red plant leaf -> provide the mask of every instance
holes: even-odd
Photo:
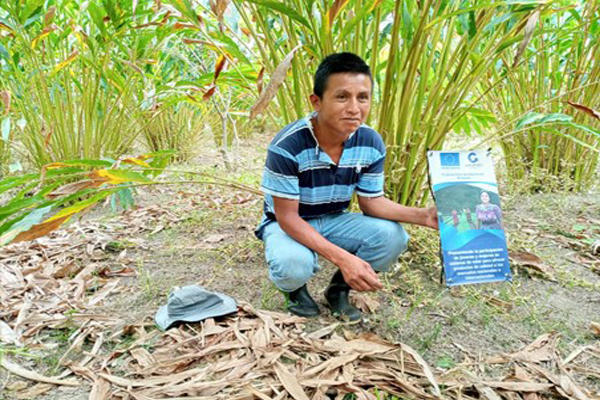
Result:
[[[589,115],[599,120],[600,120],[600,112],[593,109],[584,105],[579,104],[569,101],[567,101],[568,104],[577,109],[584,112]]]
[[[222,55],[220,55],[217,60],[216,64],[215,65],[215,71],[214,82],[216,83],[217,80],[220,74],[224,67],[226,62],[226,58]]]
[[[208,91],[204,93],[203,98],[204,101],[206,101],[210,99],[214,94],[216,89],[216,87],[214,84]]]

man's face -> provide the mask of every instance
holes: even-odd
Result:
[[[319,123],[323,125],[329,131],[342,135],[348,135],[355,131],[366,119],[368,115],[371,103],[371,97],[372,83],[370,77],[364,74],[342,73],[337,73],[329,76],[326,82],[325,90],[321,98],[315,95],[311,95],[311,102],[315,110],[319,115]]]

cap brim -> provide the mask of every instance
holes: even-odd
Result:
[[[224,302],[218,305],[218,306],[182,317],[170,318],[168,312],[168,306],[161,306],[157,312],[155,319],[156,324],[162,331],[166,330],[177,321],[190,322],[197,322],[209,318],[227,315],[237,311],[237,304],[235,300],[227,295],[217,294]]]
[[[169,306],[165,305],[160,307],[156,314],[155,318],[155,322],[158,327],[163,331],[167,330],[169,326],[173,324],[176,320],[169,318],[168,311],[168,307]]]

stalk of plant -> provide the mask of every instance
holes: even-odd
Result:
[[[204,127],[210,112],[210,107],[205,107],[205,110],[199,109],[201,106],[194,106],[184,103],[180,103],[169,107],[165,110],[156,110],[148,112],[148,117],[151,122],[144,126],[142,132],[148,147],[151,152],[155,152],[165,150],[171,150],[176,151],[174,158],[178,161],[187,161],[198,154],[198,143],[204,133]],[[154,112],[158,115],[153,116]]]
[[[147,111],[156,105],[158,100],[171,103],[181,101],[182,91],[173,91],[176,82],[190,76],[179,73],[186,66],[163,51],[172,36],[180,36],[187,33],[176,9],[165,4],[159,9],[155,1],[147,0],[130,4],[108,0],[99,4],[91,3],[63,2],[52,6],[22,7],[9,3],[0,4],[0,14],[10,34],[0,37],[0,43],[6,51],[0,53],[4,62],[3,81],[13,94],[14,112],[26,122],[21,134],[16,138],[21,155],[38,167],[55,160],[108,157],[115,158],[124,153],[132,151],[134,141],[149,121]]]
[[[513,62],[507,54],[503,56],[502,63],[498,68],[490,70],[486,80],[482,81],[481,89],[489,92],[486,101],[489,106],[497,109],[504,127],[518,131],[513,135],[499,132],[499,142],[503,150],[507,173],[513,182],[528,180],[527,188],[532,191],[566,189],[585,190],[595,183],[600,153],[600,114],[592,109],[600,103],[600,64],[596,55],[600,53],[600,4],[596,2],[587,2],[581,6],[572,6],[567,9],[544,7],[537,22],[538,28],[525,50],[517,67],[511,71],[510,66]]]
[[[307,96],[312,90],[309,71],[313,71],[323,57],[335,51],[353,51],[365,59],[372,69],[376,85],[373,98],[374,107],[369,121],[382,135],[388,147],[386,170],[388,195],[404,204],[412,205],[425,202],[426,149],[441,149],[448,133],[457,125],[465,126],[474,121],[479,130],[494,121],[492,114],[468,103],[479,82],[507,49],[517,42],[524,23],[536,7],[487,1],[444,2],[431,0],[420,2],[409,1],[347,0],[325,1],[293,0],[293,5],[261,0],[234,0],[267,70],[271,74],[287,54],[299,43],[304,47],[295,54],[291,67],[291,79],[284,81],[277,97],[283,119],[287,122],[303,116],[310,110]]]

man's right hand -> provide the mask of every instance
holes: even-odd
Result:
[[[342,273],[347,284],[353,289],[360,291],[374,291],[382,289],[383,287],[375,272],[370,265],[370,264],[355,255],[350,254],[341,261],[338,265]]]

